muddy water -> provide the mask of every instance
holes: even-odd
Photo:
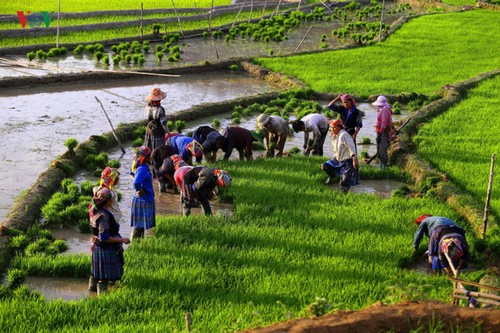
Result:
[[[67,301],[76,300],[96,295],[96,293],[88,292],[88,279],[64,278],[28,277],[24,284],[31,289],[30,290],[42,293],[48,301],[59,299]]]
[[[126,154],[122,154],[121,150],[117,148],[109,153],[110,159],[115,159],[121,162],[120,172],[122,176],[115,188],[123,195],[119,205],[123,215],[120,221],[120,230],[123,237],[128,236],[131,230],[128,219],[128,214],[130,210],[130,201],[133,194],[131,178],[127,175],[132,162],[133,154],[131,148],[126,145]],[[351,192],[356,193],[366,193],[378,195],[389,199],[392,191],[400,188],[404,183],[391,180],[361,180],[361,185],[352,187]],[[53,230],[54,237],[66,240],[69,247],[68,253],[87,253],[90,235],[80,234],[76,229],[71,230]],[[182,212],[178,196],[170,192],[163,194],[156,193],[156,205],[158,214],[163,215],[172,214],[181,216]],[[376,117],[376,109],[370,104],[360,102],[359,107],[365,114],[363,121],[364,125],[359,134],[359,138],[367,137],[375,143],[375,133],[373,129]],[[220,116],[205,118],[189,123],[186,132],[192,131],[202,125],[211,125],[213,119],[221,120],[221,130],[230,124],[230,114]],[[234,209],[230,204],[212,203],[214,214],[219,214],[229,216],[234,213]],[[284,150],[294,147],[301,147],[303,142],[303,133],[298,133],[288,139]],[[240,126],[250,129],[255,129],[257,114],[247,118],[243,118]],[[325,160],[332,155],[331,139],[327,138],[324,148]],[[375,153],[376,149],[375,145],[359,145],[357,149],[368,151],[370,155]],[[74,179],[78,182],[89,179],[89,175],[81,173]],[[192,214],[202,214],[201,208],[194,208]],[[255,151],[254,156],[263,155],[264,151]],[[237,159],[238,155],[235,150],[230,158]],[[330,101],[319,101],[321,105],[326,105]],[[222,160],[222,154],[219,150],[218,158]],[[395,120],[404,116],[394,116]],[[155,192],[159,188],[155,182]],[[91,181],[98,180],[94,176]]]
[[[187,38],[180,41],[181,52],[181,60],[177,62],[167,62],[168,54],[166,54],[162,61],[158,63],[154,51],[157,43],[151,43],[150,52],[144,56],[146,61],[141,67],[133,64],[121,64],[117,66],[107,66],[97,62],[93,57],[88,55],[74,56],[70,54],[63,58],[41,62],[32,62],[33,65],[37,64],[45,69],[17,67],[5,68],[0,67],[0,77],[35,76],[42,76],[52,73],[67,73],[94,70],[129,70],[155,68],[168,68],[196,64],[207,61],[213,63],[219,61],[264,56],[269,56],[271,49],[274,56],[281,55],[288,55],[300,52],[306,52],[324,50],[322,44],[327,45],[327,49],[345,45],[347,41],[338,40],[332,37],[332,30],[341,27],[341,22],[314,22],[311,25],[303,25],[289,33],[287,40],[279,43],[275,42],[255,42],[250,38],[239,38],[226,42],[223,38],[215,39],[213,43],[211,38],[195,37]],[[384,19],[388,24],[392,23],[397,17],[393,16]],[[326,40],[322,42],[322,34],[327,35]],[[21,59],[25,60],[25,55],[21,55]]]
[[[144,98],[153,86],[158,86],[169,94],[163,104],[168,113],[175,112],[200,104],[223,101],[240,97],[268,92],[274,90],[269,85],[247,76],[228,73],[226,74],[205,74],[185,76],[178,78],[149,78],[124,82],[117,86],[104,85],[85,87],[48,87],[44,92],[36,92],[29,89],[13,92],[0,91],[0,157],[0,177],[3,182],[0,192],[0,220],[4,219],[16,197],[24,190],[30,187],[38,177],[56,157],[67,151],[63,143],[69,138],[75,138],[80,142],[87,140],[90,135],[108,132],[110,127],[95,97],[99,98],[114,125],[145,119],[144,108]]]

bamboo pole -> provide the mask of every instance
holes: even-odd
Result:
[[[489,286],[481,284],[475,282],[471,282],[458,279],[452,277],[448,277],[448,279],[455,282],[459,282],[464,284],[481,288],[489,289],[495,291],[500,291],[500,288],[498,287]]]
[[[140,28],[140,39],[142,42],[143,38],[143,2],[141,2],[141,11]]]
[[[184,33],[183,31],[181,22],[180,17],[175,6],[174,0],[171,0],[172,5],[177,18],[178,23],[179,25],[179,29],[181,33],[182,37],[184,37]]]
[[[494,174],[494,162],[495,156],[493,153],[491,157],[490,172],[488,186],[486,200],[484,211],[483,220],[483,225],[482,238],[485,239],[486,235],[488,216],[489,218],[489,210],[491,195],[492,186]]]
[[[132,102],[139,105],[143,105],[144,104],[139,102],[126,97],[112,92],[106,89],[99,89],[102,91],[115,96]]]
[[[475,297],[480,297],[493,300],[500,301],[500,296],[495,295],[486,293],[483,293],[471,291],[461,288],[457,288],[453,290],[456,293],[464,294],[468,296],[469,295]]]
[[[262,10],[262,15],[266,14],[265,13],[265,10],[267,6],[268,2],[268,0],[265,0],[265,3]],[[300,5],[300,0],[299,3]]]
[[[299,44],[296,48],[294,52],[294,53],[297,52],[297,51],[300,47],[304,41],[307,36],[309,32],[312,28],[313,26],[311,25],[304,36]]]
[[[233,21],[231,28],[233,28],[242,10],[246,4],[246,1],[248,0],[245,0],[240,8],[240,9],[237,14],[234,20]]]
[[[95,98],[100,105],[102,110],[106,117],[111,127],[112,133],[116,140],[121,150],[124,155],[126,152],[121,143],[116,133],[113,125],[106,111],[105,110],[103,105],[96,95]]]
[[[382,26],[383,20],[383,16],[385,5],[385,0],[383,0],[381,14],[381,16],[379,30],[379,36],[378,40],[380,43],[381,39]]]
[[[57,49],[59,47],[59,43],[60,27],[60,12],[61,8],[60,6],[61,0],[58,0],[58,7],[57,24],[56,41],[56,45]]]
[[[249,24],[251,21],[253,10],[253,4],[254,4],[253,0],[251,0],[250,5],[250,11],[248,21]]]
[[[215,41],[215,39],[212,32],[211,23],[212,13],[214,6],[214,0],[212,0],[211,9],[209,13],[208,22],[209,33],[210,33],[212,39],[212,43],[214,48],[217,60],[219,60],[219,56],[217,48]]]

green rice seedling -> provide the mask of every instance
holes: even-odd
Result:
[[[79,44],[81,45],[79,45],[73,49],[72,53],[74,54],[72,55],[81,55],[85,49],[83,45]]]
[[[241,113],[236,111],[235,111],[233,112],[232,113],[231,118],[240,117],[241,115]]]
[[[33,292],[26,286],[19,286],[19,287],[12,291],[12,298],[15,300],[24,302],[33,301],[40,301],[44,299],[44,296],[42,295],[38,292]]]
[[[49,240],[45,239],[38,239],[27,246],[25,250],[25,255],[27,256],[31,256],[40,253],[44,253],[48,247],[51,243]]]
[[[271,57],[274,53],[274,50],[273,49],[269,49],[268,52],[268,53]]]
[[[33,61],[31,60],[35,59],[36,55],[34,51],[31,51],[27,53],[27,57],[28,61]]]
[[[370,158],[370,156],[367,150],[361,150],[361,152],[359,154],[360,158],[365,159]]]
[[[41,50],[36,51],[36,57],[40,60],[44,60],[48,57],[47,56],[46,52],[40,49]]]
[[[123,58],[125,58],[128,54],[129,56],[128,50],[124,49],[123,48],[120,52],[120,57]]]
[[[23,251],[28,245],[30,240],[29,239],[26,235],[22,234],[11,238],[10,243],[10,244],[14,249]]]
[[[186,127],[187,129],[187,123],[185,121],[181,120],[176,120],[175,123],[175,127],[174,127],[180,134]]]
[[[118,66],[119,64],[122,60],[121,56],[119,55],[115,55],[114,57],[113,55],[112,61],[114,66]]]
[[[125,62],[129,64],[132,62],[132,56],[129,54],[127,54],[124,58]]]
[[[108,67],[110,64],[110,62],[109,55],[105,54],[102,59],[103,64],[107,65]]]
[[[238,116],[231,118],[231,123],[235,125],[240,124],[241,122],[241,120],[239,116]]]
[[[84,221],[83,219],[78,221],[78,231],[81,233],[89,234],[93,231],[92,230],[90,226],[89,222],[86,218]]]
[[[75,155],[74,148],[76,148],[78,144],[78,141],[74,138],[68,138],[65,142],[64,144],[68,149],[71,155]]]
[[[68,250],[68,246],[67,243],[63,240],[55,240],[49,247],[49,248],[53,248],[56,253],[54,254],[58,254],[64,252]]]
[[[133,135],[136,137],[144,137],[146,132],[146,126],[140,126],[135,129],[134,130]],[[171,125],[172,124],[168,124],[169,128]]]
[[[401,107],[400,103],[396,101],[392,104],[391,108],[393,112],[393,114],[399,115],[400,113],[401,115]]]
[[[117,169],[121,167],[121,162],[118,160],[112,159],[114,160],[109,160],[107,164],[109,166],[112,168],[117,168]]]
[[[1,284],[0,287],[0,300],[6,300],[9,296],[10,298],[11,293],[10,291],[5,285]]]
[[[82,195],[92,195],[93,193],[93,188],[95,185],[95,184],[88,180],[84,180],[80,185],[80,190]]]
[[[214,119],[212,122],[212,127],[215,128],[220,128],[221,124],[221,121],[218,119]]]
[[[153,24],[152,26],[153,34],[160,34],[161,25],[159,24]]]
[[[206,38],[210,35],[209,34],[207,31],[204,31],[202,34],[203,37]]]
[[[13,290],[17,288],[22,285],[26,279],[27,274],[26,273],[26,272],[20,269],[9,269],[7,273],[7,288],[11,290]]]
[[[132,147],[139,147],[143,145],[144,143],[144,139],[142,138],[138,138],[134,140],[132,144]]]
[[[96,51],[95,53],[94,51],[94,58],[99,62],[103,59],[104,55],[104,53],[100,51]]]
[[[371,144],[371,139],[368,137],[363,137],[361,143],[362,144]]]
[[[231,71],[235,71],[239,70],[239,69],[238,65],[234,64],[233,64],[232,65],[231,64],[229,68]]]
[[[331,304],[323,297],[315,297],[315,302],[308,306],[307,311],[308,314],[312,317],[320,317],[324,315],[328,312],[331,307]]]
[[[388,94],[398,94],[402,91],[412,91],[429,95],[434,93],[444,85],[465,80],[488,71],[496,70],[497,66],[492,65],[491,59],[499,58],[486,43],[482,46],[476,45],[487,40],[494,40],[499,33],[497,29],[485,30],[480,28],[498,20],[500,13],[469,11],[467,12],[424,16],[413,19],[404,25],[382,43],[378,43],[369,48],[355,48],[338,52],[323,52],[319,54],[299,55],[285,58],[279,57],[265,58],[253,60],[258,64],[272,70],[298,78],[316,91],[332,93],[340,91],[349,91],[356,96],[367,96],[382,91]],[[363,73],[370,73],[372,68],[381,68],[378,73],[384,80],[376,80]],[[324,75],[333,62],[341,66],[335,72],[334,77]],[[445,54],[433,53],[434,45],[440,45]],[[469,47],[475,45],[486,51],[479,54]],[[347,79],[355,75],[358,79],[355,83]],[[361,59],[353,64],[352,59]],[[304,65],[309,71],[303,71]],[[413,65],[419,62],[419,66]]]

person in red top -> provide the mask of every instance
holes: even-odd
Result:
[[[385,96],[379,96],[376,101],[371,104],[377,107],[377,116],[375,125],[375,129],[377,134],[376,140],[377,144],[377,153],[379,157],[380,163],[380,168],[385,169],[388,163],[388,156],[387,152],[390,144],[388,131],[393,127],[392,116],[392,111],[389,103],[388,104]]]

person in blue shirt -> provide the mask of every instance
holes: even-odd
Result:
[[[201,144],[192,138],[181,134],[174,135],[176,136],[170,136],[167,140],[165,144],[173,148],[174,154],[180,155],[184,161],[190,165],[193,165],[193,157],[198,158],[203,156],[203,148]]]
[[[448,218],[440,216],[433,216],[429,214],[425,214],[418,217],[414,222],[418,227],[414,235],[413,247],[414,251],[418,251],[418,248],[422,239],[424,235],[429,238],[436,227],[441,226],[456,226],[455,222]]]
[[[136,149],[136,154],[130,175],[133,176],[133,186],[135,190],[135,194],[132,198],[131,209],[131,227],[133,227],[131,235],[131,239],[144,237],[144,230],[155,227],[155,206],[153,184],[153,177],[148,165],[152,160],[150,147],[144,146]]]
[[[465,231],[453,221],[448,218],[440,216],[433,216],[425,213],[414,221],[419,227],[415,233],[413,245],[415,252],[418,251],[418,247],[424,234],[429,237],[429,241],[427,253],[430,265],[434,273],[439,273],[442,268],[450,275],[457,277],[460,271],[468,266],[468,256],[469,258],[468,244],[465,237]]]

